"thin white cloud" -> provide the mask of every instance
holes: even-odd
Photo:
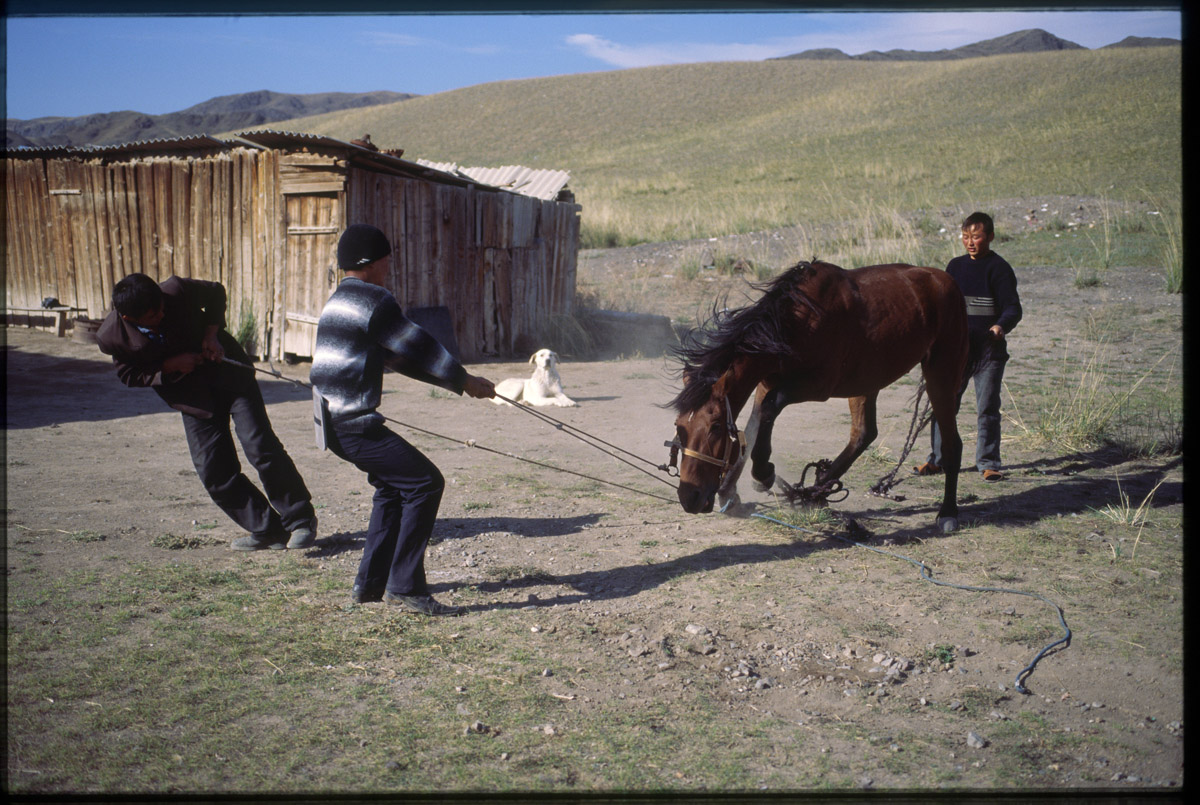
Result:
[[[371,31],[363,34],[364,39],[368,44],[380,47],[420,47],[435,46],[440,44],[430,39],[399,33],[380,31]]]
[[[659,42],[633,46],[620,44],[592,34],[574,34],[565,39],[566,44],[580,51],[587,56],[620,68],[630,68],[701,61],[724,61],[759,60],[782,54],[778,44],[760,43]]]

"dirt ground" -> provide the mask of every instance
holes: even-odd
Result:
[[[453,440],[395,427],[439,464],[449,483],[427,566],[437,596],[454,603],[468,586],[478,593],[467,608],[508,609],[544,632],[580,620],[598,631],[589,656],[560,657],[563,667],[588,666],[575,707],[623,696],[633,705],[682,697],[705,679],[729,718],[751,722],[766,715],[791,720],[840,768],[853,769],[862,787],[905,787],[915,773],[870,756],[904,753],[906,735],[940,736],[945,753],[908,761],[964,786],[1159,788],[1183,783],[1182,610],[1182,470],[1179,459],[1109,460],[1099,453],[1065,456],[1031,450],[1006,432],[1007,482],[986,485],[969,471],[960,482],[965,529],[945,538],[932,530],[941,481],[909,478],[898,489],[902,503],[869,497],[865,489],[890,467],[864,458],[848,475],[849,497],[831,508],[861,525],[857,538],[876,548],[924,558],[946,582],[1033,590],[1059,603],[1074,634],[1070,646],[1050,652],[1026,681],[1031,694],[1015,692],[1014,678],[1060,631],[1053,608],[1037,599],[934,587],[910,564],[843,543],[844,520],[799,533],[756,518],[685,514],[654,464],[665,460],[674,415],[663,407],[677,387],[666,358],[562,363],[565,388],[580,407],[544,411],[649,460],[650,478],[520,411],[446,394],[389,374],[382,412]],[[11,327],[6,335],[7,558],[10,583],[26,568],[104,570],[101,554],[154,563],[168,554],[151,540],[164,533],[204,536],[206,544],[170,557],[216,568],[273,560],[272,551],[247,556],[227,549],[239,533],[203,493],[190,462],[178,416],[149,391],[125,389],[94,345]],[[304,556],[351,586],[371,501],[370,488],[357,469],[314,447],[308,391],[264,375],[259,378],[277,431],[305,477],[319,507],[320,539]],[[1141,271],[1113,270],[1104,289],[1074,290],[1065,271],[1019,270],[1027,317],[1013,338],[1009,386],[1019,386],[1039,355],[1052,359],[1067,320],[1076,327],[1089,306],[1126,305],[1137,316],[1166,318],[1161,342],[1138,342],[1137,351],[1178,339],[1179,300]],[[779,420],[774,448],[780,476],[794,483],[806,462],[837,454],[849,433],[844,400],[790,408]],[[1158,481],[1153,519],[1177,525],[1154,531],[1155,570],[1101,561],[1116,543],[1118,528],[1098,528],[1094,509],[1118,499],[1117,478],[1136,505]],[[995,553],[988,541],[1005,528],[1044,532],[1048,520],[1065,562],[1053,567]],[[907,428],[912,384],[899,384],[881,395],[881,443],[894,460]],[[632,487],[628,490],[545,469],[463,444],[467,441]],[[527,374],[526,363],[471,366],[494,380]],[[742,484],[745,514],[771,511],[772,500]],[[88,531],[106,534],[102,551],[70,536]],[[964,413],[965,456],[974,455],[972,418]],[[307,364],[276,368],[307,380]],[[1004,638],[1022,624],[1036,637]],[[1014,776],[1007,784],[997,779],[1001,765]],[[1158,597],[1135,596],[1147,584]]]

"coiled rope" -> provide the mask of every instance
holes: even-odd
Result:
[[[1003,593],[1019,595],[1035,598],[1044,602],[1054,608],[1057,613],[1065,636],[1044,647],[1025,668],[1018,673],[1013,685],[1017,691],[1024,694],[1031,693],[1022,683],[1032,672],[1039,661],[1050,651],[1060,645],[1069,645],[1072,634],[1066,622],[1064,613],[1059,605],[1038,593],[1006,588],[985,587],[955,584],[933,578],[932,573],[925,563],[897,553],[882,550],[836,534],[824,534],[799,527],[760,513],[750,515],[788,528],[817,536],[830,536],[847,543],[885,556],[904,560],[920,568],[922,578],[936,585],[966,591]]]

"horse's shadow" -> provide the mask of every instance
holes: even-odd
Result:
[[[913,541],[956,537],[955,533],[944,535],[933,524],[937,504],[906,505],[901,512],[888,508],[884,517],[903,516],[912,526],[874,532],[862,526],[881,514],[880,510],[839,511],[846,524],[843,537],[806,531],[807,537],[787,543],[752,543],[712,546],[688,555],[649,564],[640,563],[607,569],[564,574],[534,573],[511,579],[484,581],[458,580],[431,585],[433,593],[468,587],[487,593],[560,585],[572,591],[534,600],[479,604],[463,607],[468,611],[515,609],[621,599],[661,586],[678,577],[739,565],[752,565],[806,558],[824,550],[854,548],[854,542],[903,544]],[[1114,465],[1112,459],[1103,453],[1082,453],[1010,466],[1007,470],[1040,470],[1050,482],[993,498],[960,504],[960,522],[969,527],[974,522],[1003,526],[1021,526],[1047,517],[1084,513],[1125,497],[1136,506],[1154,491],[1150,507],[1164,507],[1182,503],[1183,482],[1161,482],[1164,474],[1180,465],[1182,457],[1156,467],[1143,467],[1119,477],[1080,476],[1073,473]],[[603,512],[563,518],[498,517],[441,519],[432,543],[484,535],[503,530],[530,538],[564,536],[600,522]],[[325,558],[360,549],[364,543],[364,532],[338,532],[318,541],[305,555],[314,558]],[[742,518],[768,510],[768,506],[748,502],[738,510]]]
[[[713,546],[689,555],[650,564],[641,563],[618,568],[557,575],[538,573],[513,579],[479,582],[457,581],[433,586],[436,590],[446,591],[468,586],[482,593],[495,593],[543,586],[560,585],[574,590],[550,597],[508,602],[498,602],[465,606],[466,611],[484,611],[565,605],[587,601],[600,601],[622,599],[660,586],[677,577],[714,570],[734,565],[768,563],[803,557],[822,549],[850,546],[829,536],[816,541],[781,544],[753,543],[749,544]]]
[[[753,543],[710,547],[693,554],[650,564],[639,563],[611,569],[556,575],[541,572],[513,579],[479,582],[457,581],[436,586],[443,591],[469,586],[485,594],[559,584],[572,590],[546,599],[469,605],[466,610],[518,609],[624,598],[658,587],[677,577],[739,565],[751,565],[805,558],[820,551],[853,548],[855,542],[867,544],[884,542],[897,545],[936,538],[956,538],[956,533],[943,534],[932,525],[938,506],[924,504],[905,508],[903,514],[911,526],[875,533],[861,525],[860,519],[869,523],[875,511],[841,512],[846,525],[841,536],[809,532],[807,538],[784,544]],[[1145,467],[1119,477],[1103,478],[1080,476],[1071,473],[1112,465],[1103,455],[1077,454],[1008,468],[1042,468],[1053,482],[989,500],[960,504],[960,521],[968,527],[973,521],[1000,526],[1018,526],[1049,517],[1082,513],[1120,499],[1122,494],[1136,506],[1153,491],[1152,507],[1164,507],[1182,503],[1183,482],[1161,482],[1164,475],[1182,462],[1180,457],[1158,467]],[[738,513],[743,516],[759,513],[760,504],[751,503],[742,505]]]

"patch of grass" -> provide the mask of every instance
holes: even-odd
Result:
[[[107,539],[106,535],[95,531],[86,530],[68,533],[68,539],[74,542],[81,542],[86,543],[103,541]]]
[[[943,665],[953,665],[955,658],[955,651],[954,646],[946,644],[938,644],[927,647],[923,655],[923,660],[927,663],[937,663]]]
[[[822,505],[798,505],[793,507],[770,510],[767,514],[772,517],[790,525],[802,528],[814,528],[841,524],[838,515],[830,507]],[[804,539],[798,532],[791,532],[795,538]]]
[[[259,329],[253,305],[250,301],[244,299],[241,305],[238,323],[233,333],[234,338],[249,356],[257,356]]]
[[[1112,435],[1120,420],[1117,416],[1129,407],[1145,384],[1151,379],[1170,355],[1165,353],[1132,382],[1115,383],[1105,364],[1106,341],[1102,341],[1080,366],[1069,352],[1065,355],[1049,394],[1034,400],[1044,404],[1035,411],[1036,420],[1026,422],[1015,399],[1009,391],[1012,413],[1009,418],[1025,436],[1033,438],[1036,443],[1048,444],[1069,452],[1084,451],[1112,441]],[[1164,382],[1171,383],[1169,375]]]
[[[150,544],[154,547],[169,550],[181,550],[205,547],[220,543],[219,539],[198,535],[180,535],[165,533],[151,539]]]

